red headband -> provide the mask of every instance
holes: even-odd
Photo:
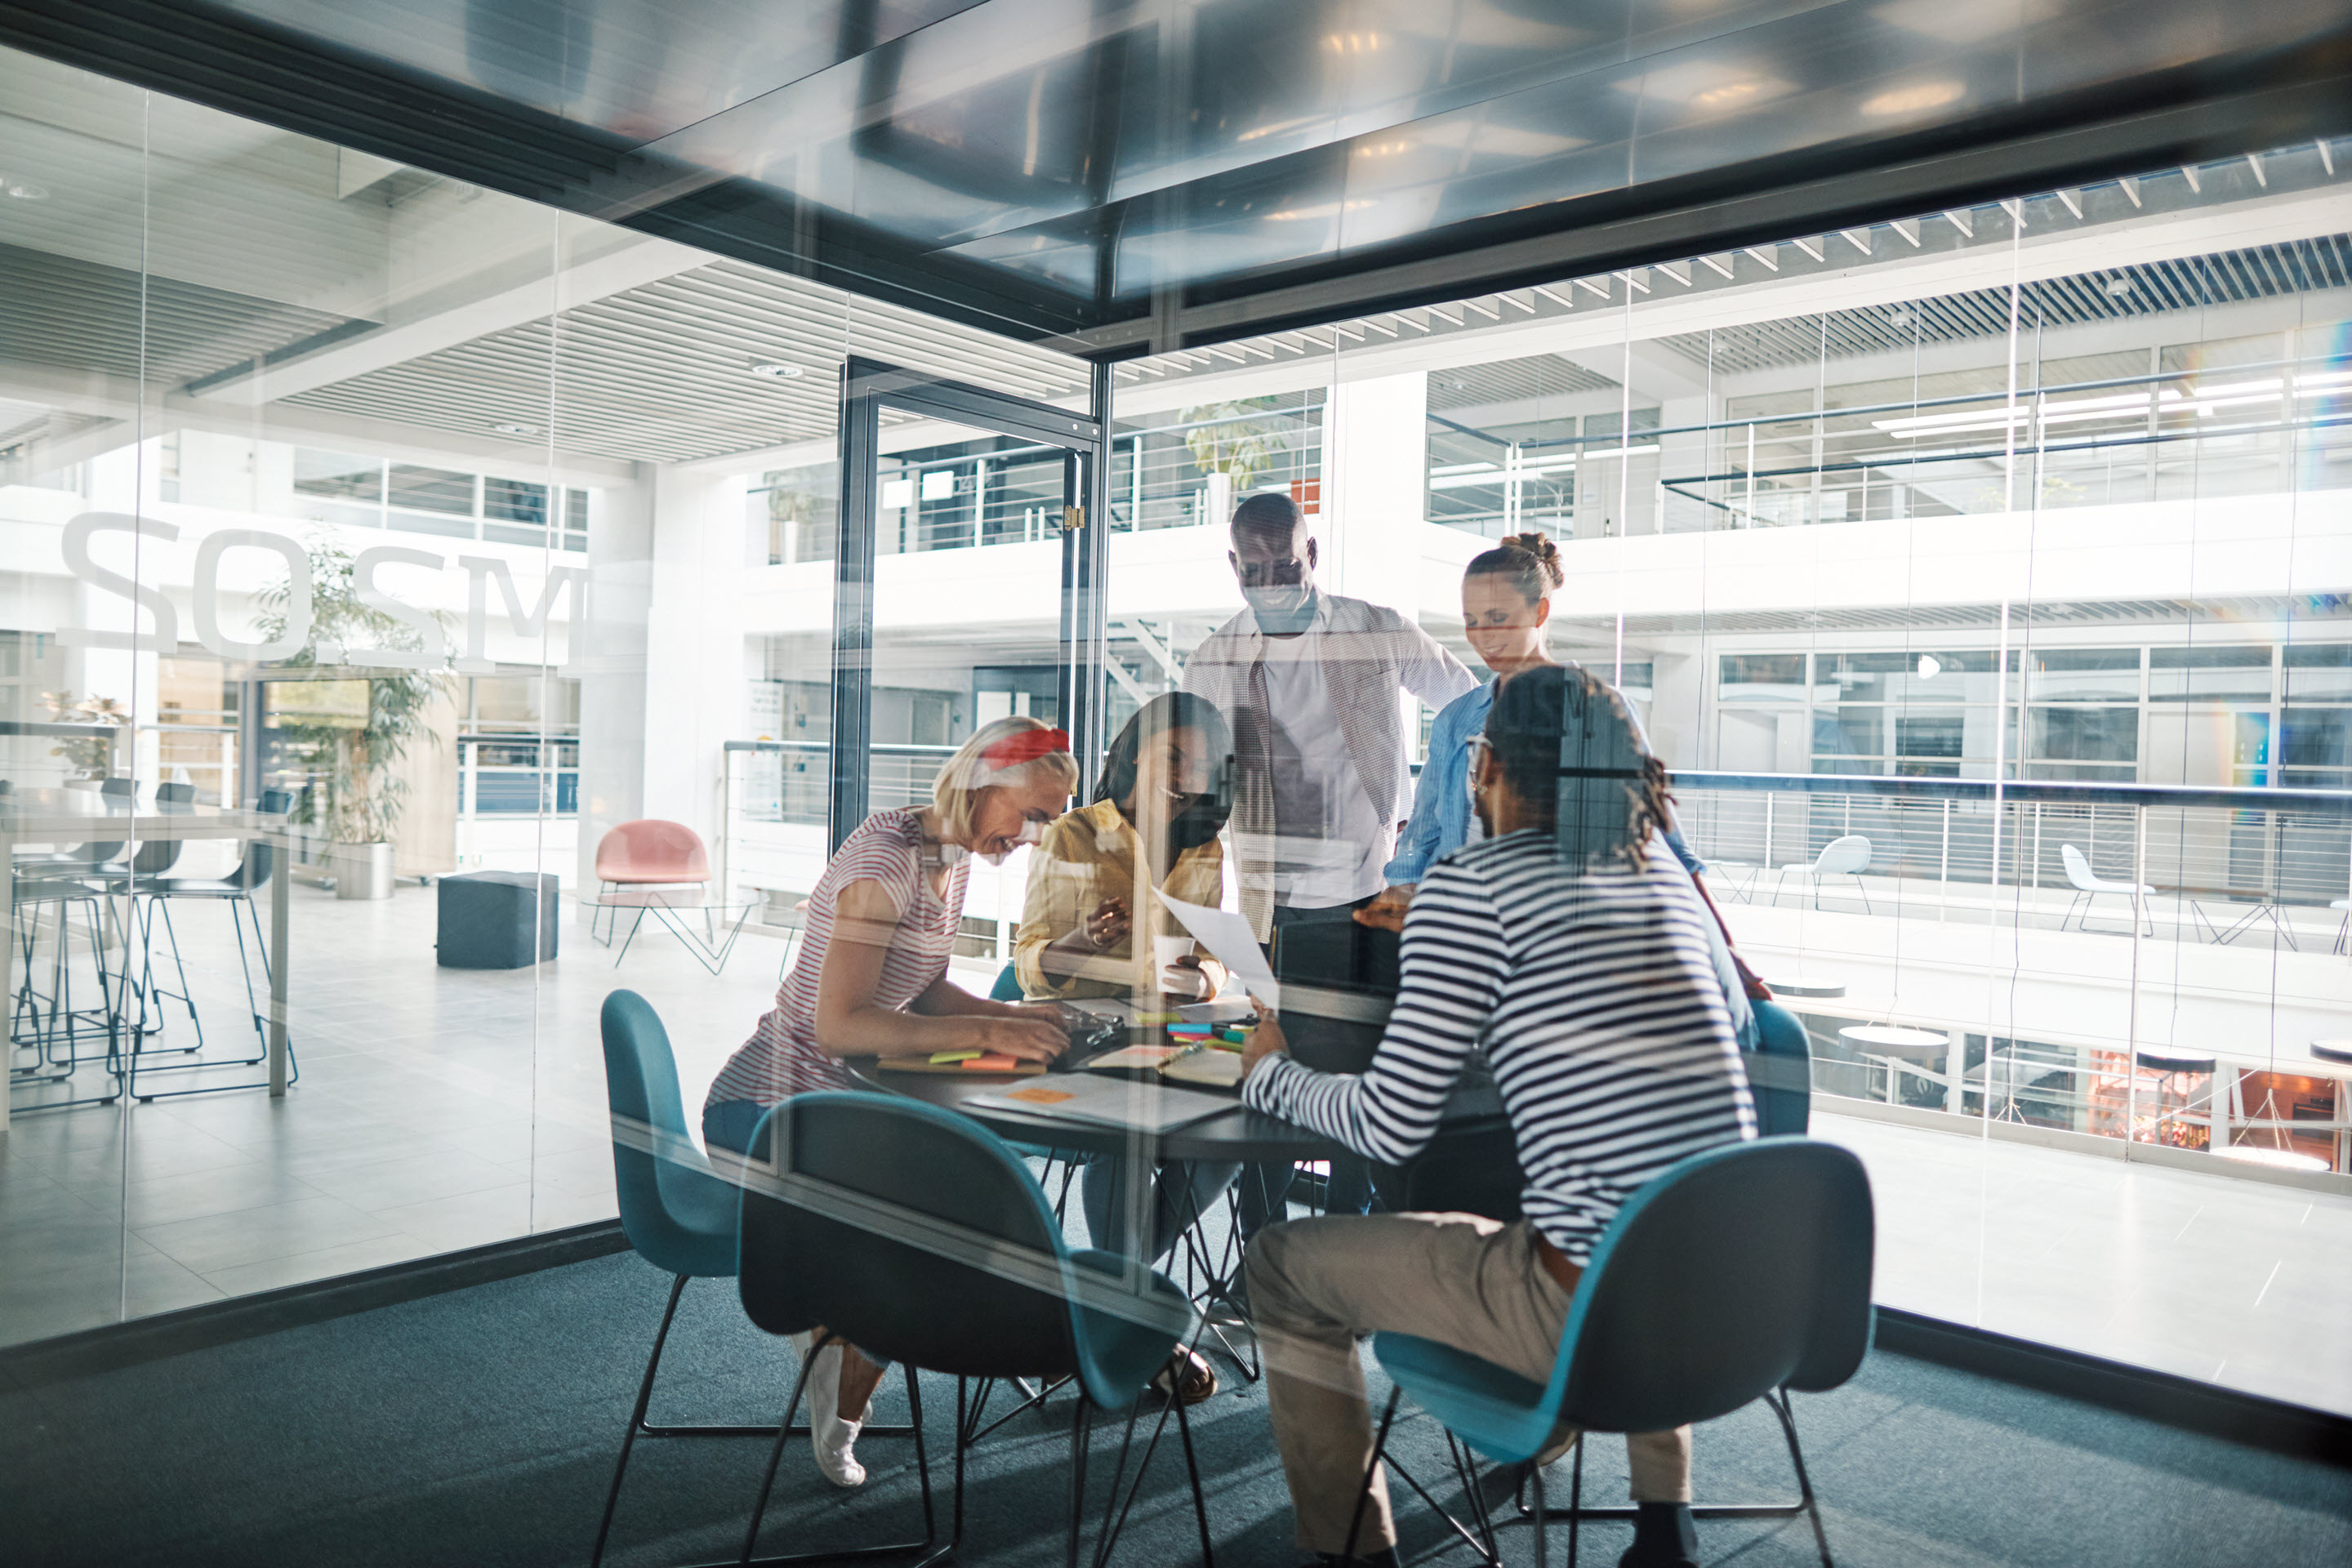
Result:
[[[1010,768],[1035,761],[1049,754],[1068,753],[1071,741],[1066,731],[1056,727],[1023,731],[1003,739],[980,752],[980,760],[993,769]]]

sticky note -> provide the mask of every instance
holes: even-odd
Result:
[[[1008,1054],[975,1054],[961,1061],[961,1069],[980,1071],[1014,1071],[1019,1066],[1019,1059]]]
[[[932,1053],[928,1059],[933,1065],[947,1065],[979,1058],[986,1054],[978,1049],[954,1049]]]
[[[1006,1095],[1008,1099],[1043,1106],[1057,1104],[1076,1098],[1071,1092],[1038,1087],[1012,1090]]]

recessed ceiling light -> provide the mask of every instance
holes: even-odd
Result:
[[[1960,83],[1948,81],[1911,84],[1882,91],[1861,104],[1862,113],[1874,117],[1888,117],[1921,113],[1951,104],[1964,96],[1965,89]]]
[[[803,367],[796,364],[772,362],[756,363],[750,366],[750,374],[761,378],[772,380],[786,380],[798,378],[803,374]]]
[[[1897,328],[1906,327],[1912,324],[1914,318],[1909,310],[1896,310],[1888,314],[1886,321],[1890,326]]]
[[[2112,297],[2121,297],[2131,293],[2136,286],[2130,278],[2118,278],[2107,282],[2105,292]]]
[[[519,437],[536,437],[542,434],[541,427],[526,424],[512,422],[499,422],[492,425],[491,428],[498,433]]]
[[[5,186],[7,195],[14,198],[30,200],[46,199],[49,194],[46,187],[27,182],[7,180],[5,176],[0,176],[0,186]]]

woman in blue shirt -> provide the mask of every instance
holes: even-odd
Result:
[[[1538,530],[1509,537],[1470,561],[1462,584],[1465,637],[1496,678],[1449,703],[1436,715],[1412,809],[1384,873],[1390,887],[1356,918],[1363,923],[1399,929],[1414,888],[1432,864],[1479,837],[1470,794],[1470,740],[1484,731],[1500,679],[1531,668],[1558,664],[1545,643],[1551,593],[1564,583],[1564,568],[1556,544]],[[1748,1045],[1755,1026],[1746,1005],[1750,987],[1719,928],[1716,958],[1738,1035]],[[1664,832],[1664,842],[1704,895],[1704,867],[1670,820]],[[1633,705],[1618,694],[1639,743],[1647,748]]]

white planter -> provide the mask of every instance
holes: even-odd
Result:
[[[328,867],[335,879],[338,900],[380,900],[391,897],[394,884],[394,847],[389,841],[361,844],[331,843],[327,849]]]

